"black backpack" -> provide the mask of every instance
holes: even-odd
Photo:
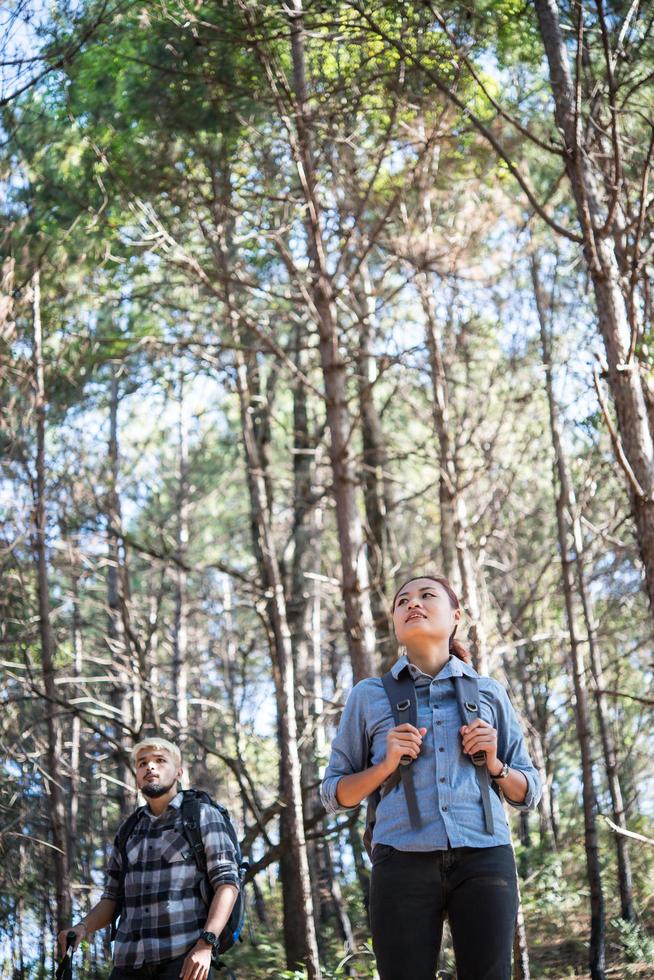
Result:
[[[420,829],[421,821],[413,780],[412,759],[405,755],[396,770],[367,800],[366,825],[363,839],[368,855],[372,858],[372,837],[376,816],[376,810],[381,799],[402,781],[410,822],[413,829]],[[395,726],[406,722],[417,728],[417,702],[414,683],[406,666],[396,679],[390,671],[380,678],[392,708]],[[452,677],[463,725],[468,725],[480,715],[478,678],[463,674]],[[477,752],[470,760],[475,767],[475,772],[480,789],[487,833],[493,834],[494,828],[490,796],[491,785],[496,790],[485,767],[485,752]]]
[[[219,804],[203,791],[189,789],[182,791],[183,799],[181,807],[182,833],[190,847],[193,858],[198,868],[205,877],[207,895],[213,895],[213,889],[207,873],[207,864],[201,832],[200,813],[202,803],[209,805],[220,811],[225,827],[235,849],[239,880],[239,893],[229,918],[219,937],[219,943],[212,956],[215,966],[219,967],[218,956],[231,948],[242,936],[245,919],[244,879],[250,863],[243,860],[237,835],[226,808]],[[124,883],[127,866],[127,843],[144,809],[140,807],[127,817],[120,826],[115,839],[115,845],[121,855],[121,868],[117,906],[111,929],[111,941],[115,938],[119,920],[122,914]]]

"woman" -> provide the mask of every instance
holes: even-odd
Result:
[[[354,687],[346,703],[322,786],[322,799],[329,813],[352,808],[379,789],[398,768],[402,757],[411,757],[412,780],[420,818],[418,823],[410,817],[403,781],[397,783],[378,803],[373,834],[370,919],[374,950],[381,980],[435,980],[444,916],[448,917],[456,959],[458,980],[508,980],[511,976],[512,945],[517,907],[516,869],[499,788],[509,804],[523,811],[535,807],[540,796],[540,781],[527,753],[519,723],[503,687],[492,678],[478,677],[479,717],[463,725],[456,687],[458,674],[477,678],[465,649],[453,638],[461,615],[459,599],[443,577],[422,576],[409,579],[398,589],[391,606],[397,642],[407,650],[390,671],[394,678],[412,677],[417,705],[417,724],[395,724],[391,702],[380,678],[367,678]],[[471,756],[484,752],[482,780],[490,781],[490,815],[484,812],[481,788]]]

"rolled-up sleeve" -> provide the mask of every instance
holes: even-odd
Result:
[[[118,900],[121,868],[121,855],[114,842],[107,863],[105,870],[104,889],[101,898],[116,901]]]
[[[363,680],[353,688],[348,698],[343,711],[336,736],[332,744],[330,759],[324,773],[321,788],[321,798],[327,812],[332,814],[350,809],[341,805],[337,800],[336,791],[340,779],[347,775],[363,771],[369,764],[369,743],[365,713],[369,680]]]
[[[221,885],[230,884],[240,887],[239,871],[236,850],[219,811],[208,805],[202,805],[200,819],[202,836],[207,865],[207,874],[214,890]]]
[[[497,682],[494,686],[498,716],[498,757],[513,769],[524,773],[528,786],[525,798],[520,804],[506,797],[506,802],[516,809],[527,811],[535,808],[540,800],[542,792],[541,780],[528,754],[521,725],[505,689]]]

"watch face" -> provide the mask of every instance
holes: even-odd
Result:
[[[218,938],[213,932],[203,931],[200,937],[213,946],[218,942]]]

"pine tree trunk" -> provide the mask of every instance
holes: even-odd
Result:
[[[595,809],[595,794],[593,782],[592,748],[583,656],[575,620],[573,593],[574,583],[572,572],[572,560],[569,556],[565,522],[564,505],[559,491],[557,493],[557,521],[564,593],[570,643],[570,655],[575,697],[575,718],[578,742],[580,746],[585,848],[591,912],[590,965],[592,980],[605,980],[605,926],[604,903],[600,870],[600,860]]]
[[[81,723],[79,716],[74,714],[71,725],[70,777],[69,818],[69,835],[68,858],[69,874],[72,874],[77,852],[78,838],[79,791],[80,783],[80,757]],[[71,589],[73,605],[72,620],[73,676],[81,679],[83,668],[82,628],[79,604],[79,580],[77,571],[73,571]],[[79,688],[73,688],[74,695],[79,695]]]
[[[292,887],[285,888],[284,937],[288,968],[295,969],[301,962],[306,966],[310,980],[319,980],[321,974],[315,930],[305,836],[302,800],[300,759],[298,750],[293,657],[284,592],[270,519],[270,509],[265,477],[254,430],[246,366],[241,351],[235,350],[237,381],[252,521],[255,537],[254,544],[263,583],[269,596],[267,604],[271,633],[271,651],[278,712],[278,727],[280,742],[280,765],[282,797],[285,805],[284,832],[288,847],[288,860],[285,864],[286,883],[292,882]],[[237,315],[232,308],[230,317],[237,345],[240,337]]]
[[[46,411],[41,310],[40,274],[37,269],[32,279],[33,309],[33,362],[35,397],[36,449],[33,522],[33,545],[36,569],[42,677],[46,699],[45,716],[47,735],[46,791],[49,798],[49,813],[54,847],[53,860],[55,876],[56,916],[56,930],[60,931],[70,924],[72,911],[68,853],[68,827],[66,803],[62,786],[63,781],[59,763],[63,756],[63,739],[55,686],[54,641],[51,628],[47,552],[46,487],[46,458],[45,453]]]
[[[418,272],[416,280],[425,318],[425,328],[429,357],[432,388],[432,415],[435,433],[439,447],[440,469],[441,545],[445,568],[458,568],[463,604],[470,620],[467,645],[471,652],[475,669],[482,674],[488,674],[488,644],[482,609],[477,566],[471,550],[466,503],[458,483],[457,468],[450,426],[448,383],[441,351],[440,332],[433,295],[427,275]],[[450,552],[454,543],[455,553]]]
[[[287,613],[293,653],[298,730],[304,734],[299,750],[305,819],[310,819],[321,806],[319,795],[319,774],[314,735],[316,721],[314,692],[316,681],[314,674],[316,666],[313,654],[311,631],[312,597],[313,589],[310,574],[320,574],[320,537],[315,535],[315,526],[312,518],[315,505],[312,495],[315,478],[315,439],[310,435],[306,387],[298,373],[292,381],[293,405],[293,512],[291,565],[288,576]],[[313,908],[322,924],[328,915],[328,904],[323,899],[321,884],[326,874],[322,849],[317,841],[311,840],[306,843],[311,884]],[[299,371],[306,371],[306,355],[301,348],[302,338],[299,326],[295,334],[296,353],[294,360]],[[280,861],[283,882],[289,880],[293,855],[283,851]],[[285,838],[286,815],[283,810],[280,820],[281,838]],[[322,952],[321,936],[319,932],[319,947]]]
[[[551,364],[551,356],[544,322],[541,317],[541,333],[550,407],[550,422],[555,459],[553,477],[555,486],[557,529],[562,571],[562,580],[570,644],[570,655],[575,697],[575,719],[581,757],[581,765],[585,844],[591,911],[590,967],[593,980],[605,980],[605,919],[595,807],[590,719],[587,701],[585,670],[582,645],[579,637],[574,598],[576,584],[574,575],[575,561],[570,555],[567,519],[571,504],[553,395]]]
[[[251,395],[259,396],[256,365],[247,362],[244,352],[247,346],[233,289],[232,267],[235,255],[231,211],[231,175],[229,158],[225,156],[216,175],[223,197],[215,203],[222,213],[221,240],[224,246],[215,254],[226,323],[234,342],[235,379],[239,405],[253,549],[257,564],[261,589],[266,596],[267,624],[277,711],[277,727],[280,756],[280,797],[284,807],[283,830],[287,853],[284,860],[282,879],[284,902],[283,926],[285,954],[288,968],[294,970],[304,964],[309,980],[322,980],[315,927],[305,832],[295,694],[295,674],[286,598],[272,522],[272,485],[266,459],[266,447],[269,437],[269,410],[260,400],[256,405]]]
[[[305,66],[303,12],[301,0],[291,0],[289,11],[295,104],[295,129],[298,171],[306,204],[306,227],[312,275],[312,294],[317,320],[320,353],[325,391],[327,419],[330,433],[329,452],[333,475],[333,486],[342,574],[342,585],[346,632],[355,683],[361,679],[376,673],[375,636],[370,598],[369,577],[363,541],[362,526],[357,504],[358,481],[352,449],[353,422],[348,410],[346,365],[339,350],[339,338],[331,280],[327,266],[321,223],[321,209],[317,194],[317,182],[312,153]]]
[[[532,255],[531,272],[539,320],[542,350],[550,417],[550,425],[560,492],[573,541],[577,591],[582,607],[593,683],[595,706],[600,734],[607,780],[612,803],[612,820],[623,830],[627,829],[623,796],[618,770],[616,749],[608,721],[608,706],[604,692],[603,668],[583,566],[584,545],[580,518],[562,440],[559,413],[554,394],[551,340],[548,329],[545,299],[537,256]],[[633,883],[627,836],[619,833],[615,836],[622,917],[627,921],[636,921],[633,900]]]
[[[363,297],[357,297],[356,305],[360,326],[357,354],[357,377],[363,453],[362,481],[366,519],[366,533],[371,595],[371,608],[383,673],[390,668],[397,657],[397,645],[389,610],[388,579],[390,571],[398,563],[390,532],[391,493],[387,478],[387,454],[384,434],[373,394],[375,364],[370,352],[371,334],[375,303],[366,262],[361,269]]]
[[[109,520],[107,578],[107,640],[112,663],[115,667],[116,682],[112,684],[111,701],[120,714],[114,726],[114,738],[120,743],[123,737],[123,723],[129,723],[128,680],[127,665],[129,660],[122,622],[119,577],[120,557],[118,531],[122,524],[118,488],[119,472],[120,468],[118,430],[119,385],[117,368],[112,364],[109,409],[108,475],[107,507]],[[121,784],[130,785],[130,772],[124,754],[116,752],[117,776]],[[125,817],[130,807],[124,785],[118,785],[116,789],[120,815]]]
[[[585,146],[581,124],[577,120],[574,86],[560,20],[557,0],[535,0],[541,35],[547,56],[557,125],[563,137],[567,153],[566,164],[584,240],[584,254],[595,295],[599,330],[603,340],[608,363],[608,383],[612,394],[623,451],[633,475],[627,482],[634,512],[638,543],[645,573],[650,606],[654,611],[654,446],[644,391],[637,360],[629,357],[631,338],[628,305],[622,286],[619,258],[611,227],[605,229],[606,217],[602,191],[605,177]],[[579,4],[578,15],[583,15]]]
[[[173,652],[172,665],[173,695],[179,732],[179,741],[183,746],[188,730],[188,703],[187,698],[188,676],[188,619],[187,574],[185,569],[189,532],[188,471],[188,425],[184,400],[184,377],[181,369],[179,379],[178,428],[178,482],[176,500],[176,556],[178,563],[175,570],[175,606],[173,632]]]
[[[520,894],[520,890],[518,885],[518,909],[513,947],[514,973],[514,980],[530,980],[530,967],[528,947],[523,909]]]

